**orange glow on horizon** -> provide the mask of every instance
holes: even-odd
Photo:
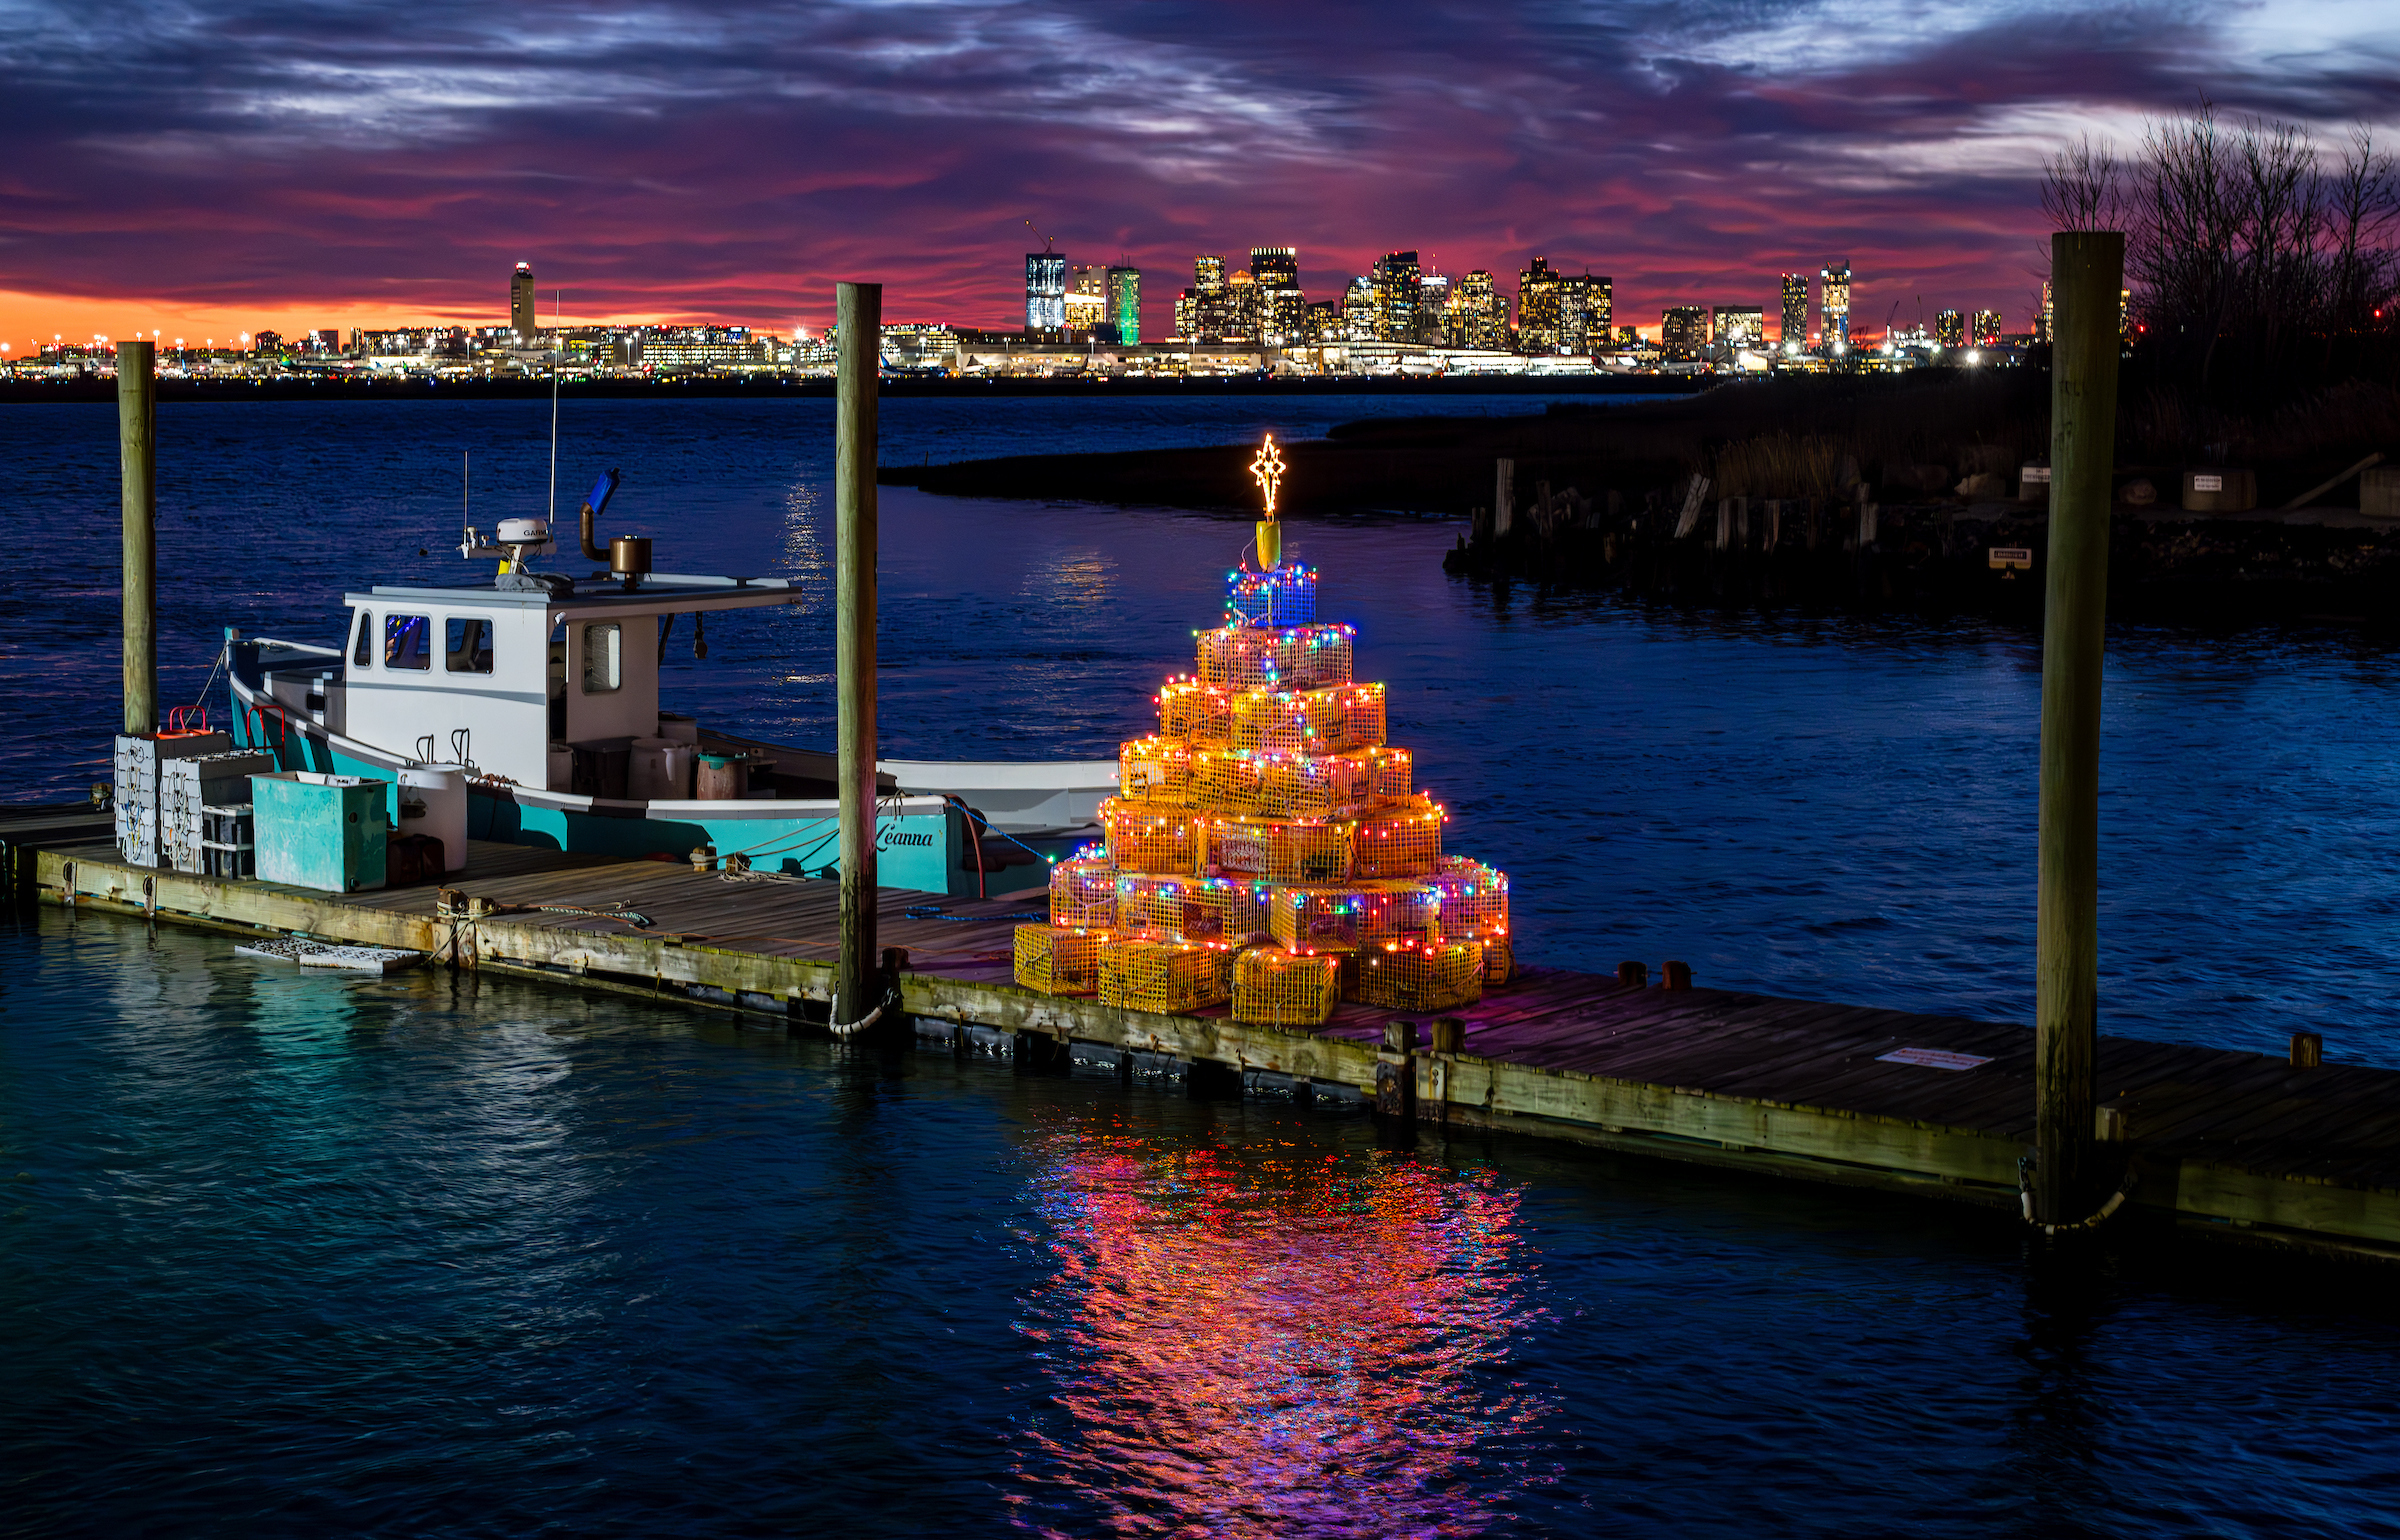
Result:
[[[0,290],[0,339],[11,343],[11,356],[29,356],[28,341],[47,345],[58,335],[69,345],[89,343],[96,335],[117,338],[149,337],[155,329],[163,346],[179,335],[194,349],[212,337],[219,348],[230,346],[242,334],[272,331],[290,340],[320,328],[336,327],[345,338],[354,327],[377,330],[430,327],[497,327],[510,321],[504,300],[488,307],[445,310],[403,306],[380,307],[357,301],[310,305],[203,304],[154,298],[112,299]],[[790,316],[758,323],[681,311],[597,314],[577,311],[570,288],[562,323],[568,327],[671,325],[749,325],[758,331],[788,336],[794,323]],[[544,326],[553,324],[551,294],[541,293],[540,315]]]

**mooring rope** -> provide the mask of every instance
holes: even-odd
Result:
[[[2118,1211],[2137,1186],[2137,1174],[2129,1165],[2123,1180],[2118,1187],[2096,1212],[2081,1221],[2059,1224],[2038,1223],[2034,1218],[2034,1199],[2030,1179],[2035,1157],[2021,1156],[2018,1162],[2022,1217],[2027,1224],[2042,1231],[2047,1238],[2064,1233],[2095,1230]]]

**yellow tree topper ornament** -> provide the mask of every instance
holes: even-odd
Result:
[[[1280,530],[1276,520],[1278,491],[1285,467],[1271,434],[1268,434],[1250,466],[1251,473],[1263,491],[1266,518],[1257,524],[1257,551],[1261,570],[1270,570],[1280,565]]]

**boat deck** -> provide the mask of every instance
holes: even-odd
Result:
[[[1303,1081],[1373,1088],[1379,1065],[1404,1065],[1425,1117],[1454,1125],[1501,1127],[1674,1158],[1835,1182],[1897,1188],[2013,1208],[2033,1127],[2032,1030],[2018,1025],[1708,989],[1635,988],[1608,978],[1534,967],[1464,1010],[1464,1051],[1403,1056],[1383,1046],[1389,1011],[1347,1004],[1319,1031],[1235,1023],[1222,1007],[1180,1015],[1134,1010],[1021,989],[1012,977],[1012,926],[1045,916],[1040,891],[983,901],[886,890],[878,914],[878,945],[908,949],[902,1001],[922,1032],[980,1028]],[[345,895],[128,868],[105,842],[45,846],[38,859],[38,896],[177,921],[419,950],[464,964],[576,981],[594,987],[807,1017],[826,996],[838,943],[838,884],[477,842],[453,886],[478,901],[472,918],[438,917],[434,886]],[[2130,1039],[2100,1040],[2100,1098],[2120,1112],[2136,1208],[2247,1237],[2400,1259],[2400,1072]]]

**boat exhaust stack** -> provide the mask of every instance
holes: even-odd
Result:
[[[582,554],[594,562],[611,560],[611,553],[600,548],[596,542],[595,525],[598,518],[604,511],[619,483],[619,471],[612,469],[600,477],[582,505],[580,512]],[[612,560],[612,571],[616,570]]]

